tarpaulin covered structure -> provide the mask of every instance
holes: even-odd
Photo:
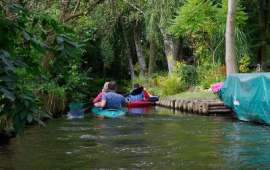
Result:
[[[238,119],[245,121],[252,121],[264,123],[270,125],[270,73],[250,73],[248,74],[232,74],[225,80],[224,85],[220,92],[220,96],[226,106],[232,108],[236,115]]]

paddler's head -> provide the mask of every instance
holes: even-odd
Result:
[[[103,87],[102,92],[107,92],[108,90],[108,86],[109,82],[105,82]]]
[[[113,91],[113,92],[117,90],[117,85],[115,81],[112,81],[108,83],[108,91]]]
[[[136,83],[133,85],[134,90],[135,89],[136,89],[140,87],[140,84]]]
[[[133,85],[135,91],[135,89],[136,89],[140,90],[138,89],[142,90],[145,88],[141,85],[137,83]]]

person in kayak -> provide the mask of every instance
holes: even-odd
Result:
[[[99,93],[92,102],[95,104],[96,103],[101,102],[102,98],[102,97],[108,90],[108,86],[109,82],[105,82],[101,92],[99,92]]]
[[[127,98],[130,102],[135,101],[148,101],[150,97],[150,95],[144,87],[138,84],[134,84],[134,88],[128,96]]]
[[[117,93],[116,94],[117,85],[115,81],[112,81],[108,83],[108,89],[106,93],[102,96],[102,98],[101,102],[100,102],[93,104],[97,107],[99,107],[111,109],[118,109],[122,108],[123,105],[127,103],[126,102],[125,98],[121,95]]]

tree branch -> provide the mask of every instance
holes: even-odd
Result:
[[[96,0],[92,5],[88,7],[86,11],[82,12],[79,12],[69,16],[67,18],[66,17],[64,21],[67,22],[73,19],[81,16],[86,15],[93,9],[98,5],[104,1],[106,0]]]
[[[76,6],[75,7],[72,13],[74,15],[76,11],[80,5],[80,0],[77,0]]]
[[[141,14],[145,15],[143,11],[135,5],[131,3],[126,0],[123,1],[125,2],[133,8],[140,12]]]

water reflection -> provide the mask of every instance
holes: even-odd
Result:
[[[144,107],[132,108],[128,108],[128,114],[131,115],[144,115],[144,116],[155,112],[155,107],[148,106],[150,107]]]
[[[230,157],[229,162],[228,163],[237,165],[237,162],[241,163],[241,165],[245,165],[251,169],[266,169],[270,168],[270,127],[268,126],[258,125],[250,123],[244,122],[235,122],[224,128],[225,133],[224,134],[224,145],[222,148],[222,152],[225,157]]]

